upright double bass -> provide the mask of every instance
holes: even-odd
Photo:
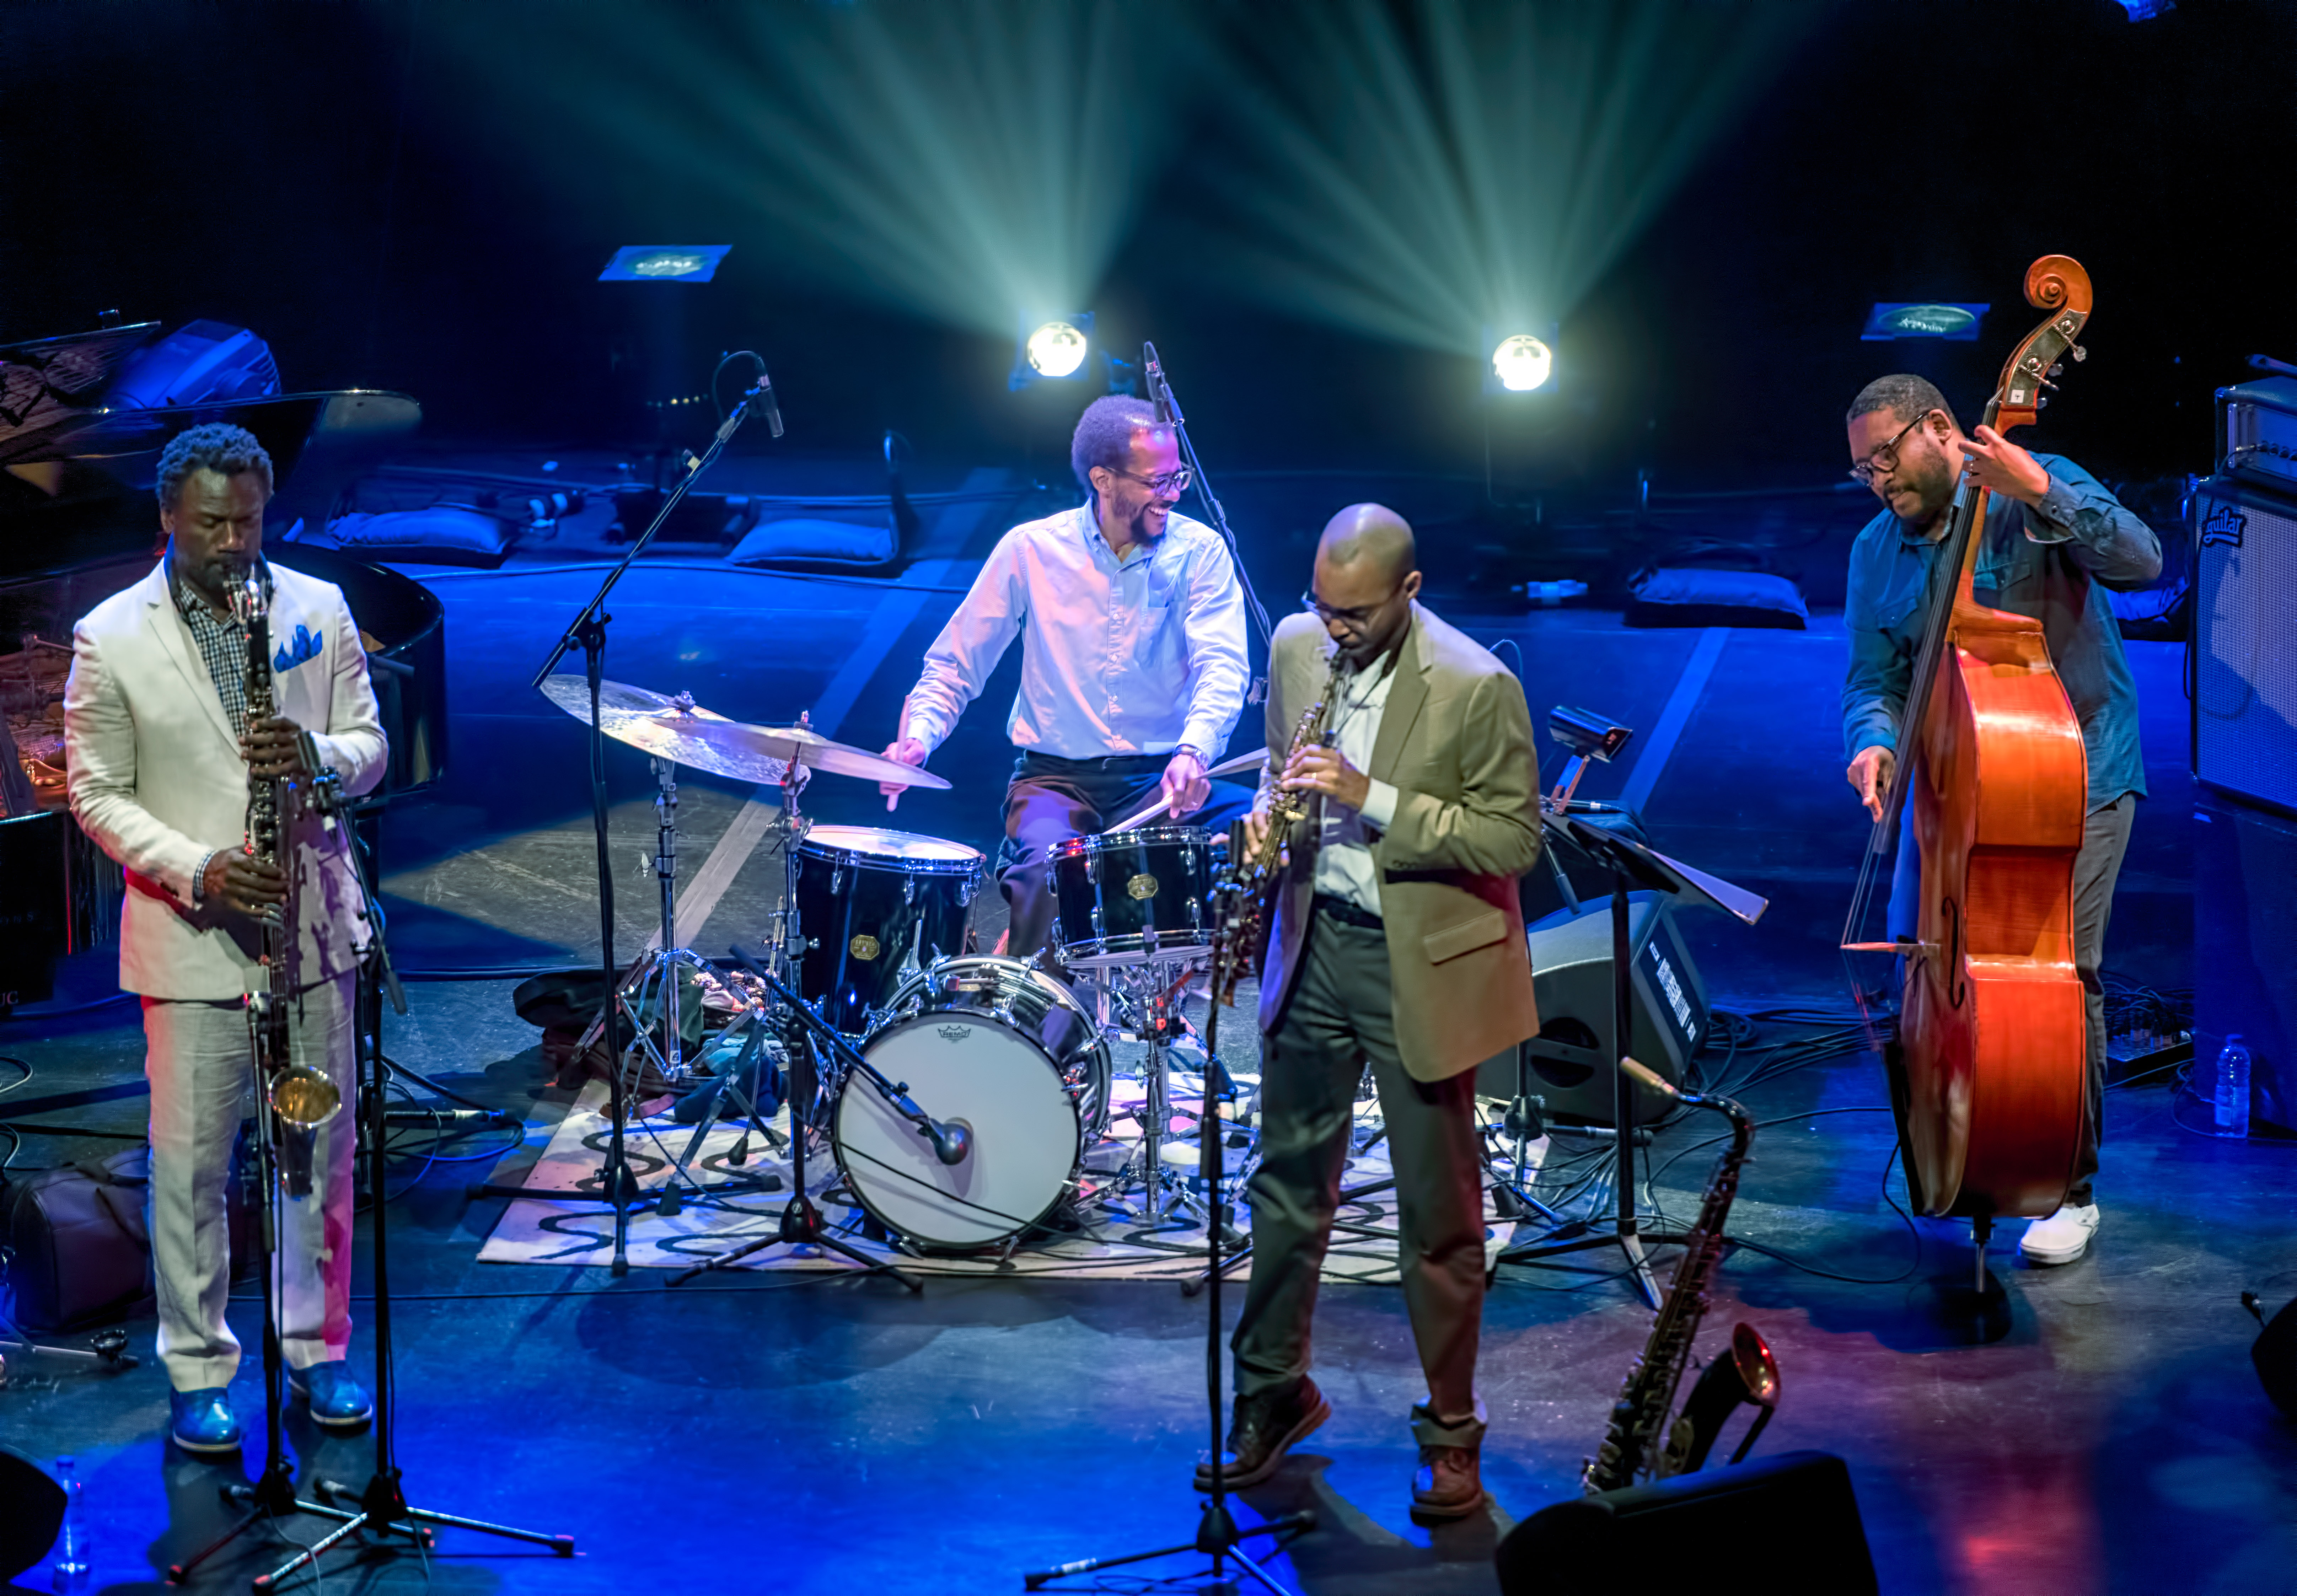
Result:
[[[1953,563],[1954,580],[1936,582],[1898,729],[1895,777],[1870,847],[1842,942],[1848,950],[1891,950],[1905,956],[1905,984],[1891,1082],[1910,1197],[1922,1213],[1972,1220],[1982,1287],[1985,1242],[1996,1217],[2043,1216],[2060,1205],[2071,1184],[2082,1130],[2087,1089],[2085,992],[2075,967],[2073,875],[2087,806],[2082,728],[2049,656],[2040,620],[1979,604],[1973,581],[1989,498],[1964,472],[1938,558]],[[1983,420],[2003,434],[2035,421],[2062,357],[2085,358],[2078,341],[2093,302],[2087,274],[2071,258],[2047,255],[2029,267],[2023,287],[2029,303],[2049,313],[2006,361]],[[1914,938],[1882,943],[1857,942],[1882,856],[1909,802],[1921,861],[1921,913]]]

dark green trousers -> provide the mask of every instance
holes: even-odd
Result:
[[[1303,948],[1304,965],[1276,1030],[1264,1040],[1261,1163],[1249,1185],[1254,1243],[1249,1283],[1233,1341],[1236,1393],[1245,1398],[1288,1386],[1310,1368],[1311,1320],[1350,1139],[1355,1091],[1368,1060],[1378,1087],[1396,1182],[1402,1288],[1430,1394],[1412,1413],[1413,1430],[1422,1444],[1478,1446],[1486,1420],[1473,1385],[1485,1283],[1485,1230],[1473,1069],[1436,1083],[1412,1080],[1395,1047],[1385,931],[1345,921],[1319,907]]]

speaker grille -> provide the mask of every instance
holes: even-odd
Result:
[[[2192,499],[2198,547],[2193,755],[2194,775],[2220,790],[2297,810],[2297,638],[2292,638],[2292,594],[2297,594],[2297,507],[2215,481],[2203,484]]]

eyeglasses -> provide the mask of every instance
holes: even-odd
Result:
[[[1313,589],[1304,591],[1300,597],[1304,610],[1313,613],[1327,623],[1338,622],[1361,628],[1394,601],[1404,591],[1401,584],[1385,599],[1372,605],[1346,608],[1325,605],[1315,595]]]
[[[1848,474],[1863,487],[1871,488],[1877,474],[1895,470],[1898,463],[1898,446],[1905,438],[1931,415],[1935,409],[1925,411],[1908,424],[1860,464],[1849,469]]]
[[[1176,498],[1186,491],[1192,480],[1192,471],[1186,466],[1153,476],[1146,476],[1114,466],[1107,468],[1114,474],[1124,477],[1149,487],[1154,494],[1161,498]]]

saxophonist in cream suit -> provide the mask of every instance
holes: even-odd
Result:
[[[1278,626],[1272,646],[1267,746],[1287,750],[1302,710],[1323,699],[1322,741],[1299,749],[1264,777],[1262,807],[1246,825],[1256,851],[1266,835],[1268,802],[1279,787],[1309,798],[1288,839],[1259,992],[1263,1039],[1262,1161],[1249,1185],[1254,1247],[1250,1282],[1234,1337],[1236,1407],[1222,1468],[1230,1486],[1258,1484],[1331,1411],[1310,1375],[1310,1322],[1351,1135],[1355,1090],[1368,1063],[1376,1083],[1396,1182],[1401,1282],[1429,1395],[1411,1415],[1420,1456],[1411,1513],[1422,1523],[1467,1518],[1484,1505],[1478,1463],[1486,1415],[1473,1384],[1486,1270],[1482,1168],[1473,1098],[1476,1065],[1538,1031],[1517,880],[1539,854],[1536,762],[1523,686],[1494,656],[1416,602],[1420,580],[1411,529],[1391,509],[1357,504],[1331,519],[1318,547],[1308,609]]]
[[[167,552],[149,576],[95,607],[77,627],[64,712],[70,809],[81,827],[126,872],[119,983],[142,997],[152,1096],[150,1219],[159,1314],[158,1352],[170,1378],[172,1436],[192,1452],[236,1452],[242,1432],[226,1394],[241,1349],[224,1316],[231,1273],[225,1187],[253,1070],[244,995],[265,985],[257,916],[287,900],[293,870],[301,986],[291,1014],[292,1058],[332,1078],[345,1106],[315,1132],[310,1196],[285,1199],[278,1259],[281,1325],[292,1386],[323,1426],[355,1429],[371,1417],[372,1403],[347,1364],[353,1205],[352,1008],[357,962],[368,934],[346,828],[299,823],[272,864],[243,851],[250,780],[303,772],[302,732],[353,795],[371,790],[383,775],[388,751],[358,630],[335,586],[262,562],[263,510],[272,489],[272,462],[251,433],[214,424],[181,433],[162,454],[156,483]],[[245,635],[232,617],[227,593],[251,572],[268,572],[276,715],[249,724]]]

